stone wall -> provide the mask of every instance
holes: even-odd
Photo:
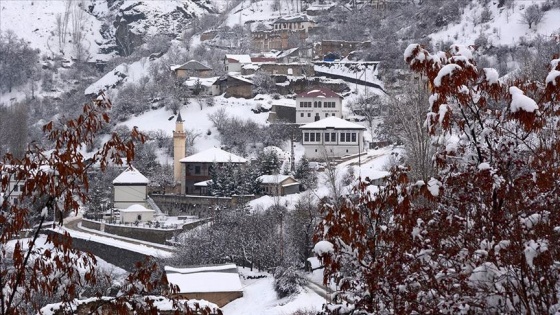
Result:
[[[144,261],[147,256],[143,254],[106,244],[84,239],[76,238],[72,238],[72,247],[79,250],[92,253],[92,254],[101,258],[106,261],[130,272],[134,270],[135,263],[139,261]],[[49,230],[44,233],[58,235],[56,232]]]
[[[90,229],[101,230],[102,225],[104,232],[124,237],[150,242],[154,243],[165,244],[175,236],[184,231],[189,230],[206,223],[209,219],[204,219],[199,221],[185,224],[180,228],[174,229],[153,229],[141,227],[109,224],[105,224],[98,222],[87,220],[82,220],[82,226]]]

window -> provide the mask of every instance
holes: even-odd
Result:
[[[316,108],[317,108],[317,101],[314,101],[313,103],[313,107]]]
[[[335,116],[335,113],[332,113],[332,116]]]
[[[352,142],[356,142],[356,133],[352,133]]]
[[[322,107],[322,102],[320,101],[317,102],[317,107],[320,108]]]
[[[351,133],[346,133],[346,142],[350,142],[351,137],[350,134]]]
[[[336,142],[336,133],[332,132],[334,133],[331,133],[331,140],[332,142]]]
[[[326,142],[330,142],[330,133],[325,133],[324,140]]]
[[[142,220],[142,215],[140,214],[137,215],[137,220],[140,221]]]
[[[300,117],[304,117],[304,113],[302,113],[301,112]]]
[[[304,140],[305,142],[309,142],[309,133],[304,133]]]
[[[315,133],[310,133],[310,142],[315,142]]]
[[[14,185],[13,190],[15,192],[19,191],[18,190],[18,185]]]
[[[305,103],[303,102],[298,103],[300,104],[300,107],[304,107]]]
[[[315,117],[315,121],[319,121],[320,119],[319,113],[316,113]]]
[[[340,136],[340,142],[346,142],[345,139],[345,133],[341,133]]]
[[[330,115],[327,113],[325,113],[325,117],[328,117]]]
[[[199,165],[195,166],[195,168],[194,173],[197,174],[201,174],[201,167]]]
[[[311,117],[311,113],[308,113],[308,117]]]
[[[316,141],[319,142],[321,141],[321,133],[316,133]]]

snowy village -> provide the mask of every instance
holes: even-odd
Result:
[[[420,314],[560,314],[560,0],[116,0],[0,0],[0,314],[223,314],[227,315]]]

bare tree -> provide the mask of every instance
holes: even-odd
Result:
[[[433,149],[430,142],[430,138],[424,125],[424,121],[428,110],[428,92],[426,86],[421,82],[415,83],[411,83],[400,95],[390,98],[387,103],[388,111],[383,123],[382,130],[383,136],[390,140],[395,140],[404,144],[406,151],[406,162],[411,168],[411,176],[418,179],[427,180],[432,173],[431,157],[433,153]]]
[[[533,25],[537,26],[543,19],[545,14],[545,12],[541,10],[539,6],[536,4],[534,4],[526,8],[525,12],[522,13],[521,22],[528,25],[530,29],[531,29]]]
[[[375,119],[380,115],[381,100],[377,96],[366,98],[368,97],[361,95],[363,96],[358,97],[356,101],[350,104],[350,108],[355,115],[363,116],[368,124],[369,130],[371,134],[371,138],[373,139],[375,134],[374,123]]]

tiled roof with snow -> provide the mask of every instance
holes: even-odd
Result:
[[[309,91],[303,92],[297,95],[296,98],[341,98],[341,96],[331,90],[327,88],[317,88],[319,89],[314,89]]]
[[[331,117],[326,118],[301,126],[300,129],[348,129],[365,130],[366,128],[359,124],[347,121],[343,119],[333,116],[329,116]]]
[[[241,81],[247,83],[252,84],[254,83],[250,80],[240,76],[237,76],[229,74],[228,77],[229,77],[233,79]]]
[[[132,166],[129,166],[128,168],[113,180],[113,184],[148,184],[149,180],[136,169]]]
[[[225,163],[229,162],[238,163],[245,163],[248,161],[241,157],[231,153],[225,151],[218,148],[211,148],[206,150],[190,156],[181,159],[180,162],[185,163],[192,162],[211,163],[215,162],[216,163]]]
[[[226,54],[225,56],[228,60],[230,62],[236,62],[244,64],[251,63],[251,59],[250,55],[240,55]]]
[[[293,178],[292,176],[288,175],[274,174],[276,175],[263,175],[257,178],[264,184],[277,184],[281,183],[285,180],[289,178]]]

